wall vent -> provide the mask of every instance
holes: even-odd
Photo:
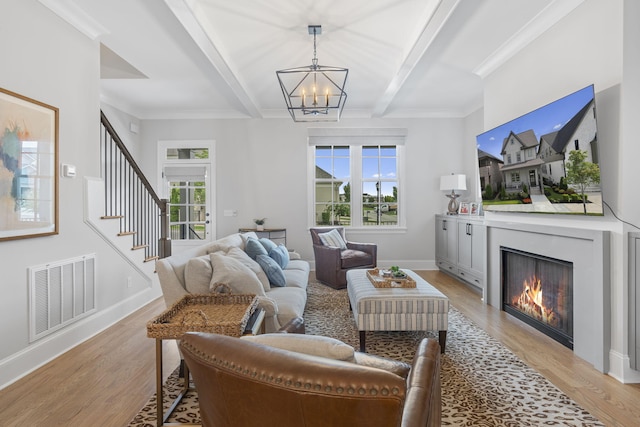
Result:
[[[78,257],[28,268],[29,274],[30,337],[30,342],[37,340],[91,314],[96,311],[96,282],[95,253]]]

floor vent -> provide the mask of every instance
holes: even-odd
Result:
[[[37,340],[78,320],[96,311],[96,297],[95,293],[96,281],[95,254],[89,254],[83,256],[29,268],[30,342]]]

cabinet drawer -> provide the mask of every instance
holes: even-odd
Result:
[[[457,274],[458,276],[467,282],[471,284],[480,288],[483,288],[483,279],[481,276],[472,273],[467,270],[462,269],[458,269]]]
[[[439,269],[448,272],[452,274],[456,274],[457,276],[457,267],[450,263],[442,260],[436,260],[436,263]]]

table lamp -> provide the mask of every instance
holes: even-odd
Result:
[[[448,205],[448,215],[456,215],[458,212],[458,205],[457,199],[460,195],[455,193],[455,191],[460,190],[466,190],[466,176],[463,174],[450,174],[452,175],[441,176],[440,181],[440,190],[445,191],[451,191],[451,193],[445,195],[451,199]]]

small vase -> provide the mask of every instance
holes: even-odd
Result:
[[[256,225],[256,230],[259,231],[263,231],[264,229],[264,225]]]

